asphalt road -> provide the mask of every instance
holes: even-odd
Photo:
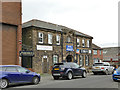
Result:
[[[90,74],[86,77],[88,78],[75,77],[77,78],[70,80],[59,79],[61,80],[53,80],[52,76],[51,75],[45,76],[41,78],[41,82],[37,85],[25,84],[27,85],[14,85],[9,87],[8,89],[17,88],[118,88],[118,82],[114,82],[112,79],[112,75],[94,75]]]

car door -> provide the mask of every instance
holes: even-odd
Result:
[[[20,74],[20,78],[21,82],[31,82],[33,78],[33,72],[30,71],[22,67],[17,67],[17,71],[18,70]]]
[[[71,65],[72,67],[73,73],[74,71],[74,75],[79,76],[77,75],[81,75],[81,70],[79,66],[80,65],[75,64],[77,63],[73,63]]]
[[[7,76],[11,83],[15,83],[20,82],[20,78],[18,77],[20,77],[20,73],[17,71],[16,67],[9,66],[11,67],[6,67],[6,71],[5,71]]]

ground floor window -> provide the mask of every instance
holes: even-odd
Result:
[[[80,66],[83,66],[84,64],[84,56],[83,55],[79,55],[79,62]]]
[[[89,64],[89,56],[87,55],[85,55],[85,65],[88,66]]]
[[[58,55],[53,55],[53,65],[56,63],[58,63]]]
[[[32,57],[27,57],[23,56],[22,59],[22,67],[28,68],[32,68]]]

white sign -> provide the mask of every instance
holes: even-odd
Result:
[[[53,47],[51,46],[49,46],[37,45],[37,50],[47,50],[52,51],[53,49]]]
[[[43,56],[43,58],[47,58],[47,56]]]

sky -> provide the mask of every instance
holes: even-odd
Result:
[[[22,22],[25,22],[34,19],[42,20],[43,21],[50,22],[56,24],[65,26],[76,30],[89,35],[93,37],[93,43],[101,47],[114,47],[118,46],[118,3],[120,0],[22,0]]]

